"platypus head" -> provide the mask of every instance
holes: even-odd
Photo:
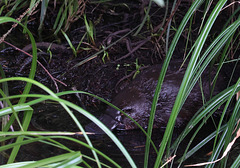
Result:
[[[139,124],[143,126],[147,125],[148,119],[149,116],[146,116],[146,112],[150,112],[151,106],[151,102],[152,100],[147,97],[152,97],[151,93],[149,93],[146,97],[145,93],[141,92],[141,88],[139,87],[134,87],[130,86],[126,88],[122,91],[113,99],[112,104],[113,104],[119,108],[132,118],[134,118]],[[134,122],[127,117],[118,110],[114,108],[109,106],[106,110],[104,114],[98,119],[111,130],[129,130],[138,128],[134,123]],[[101,133],[102,133],[101,128],[94,124],[95,123],[91,123],[85,127],[88,132]]]
[[[119,111],[111,107],[109,107],[106,111],[106,113],[99,117],[99,120],[107,127],[111,130],[124,130],[124,124],[122,122],[122,117],[123,117]],[[102,134],[104,133],[101,128],[100,128],[94,123],[89,123],[85,128],[87,132],[92,132],[96,134]]]
[[[123,130],[127,130],[136,129],[137,127],[132,120],[131,120],[123,114],[118,110],[112,107],[108,107],[103,115],[99,117],[99,120],[107,127],[111,130],[113,131],[116,130],[118,131]],[[128,102],[128,105],[124,106],[123,105],[123,104],[119,106],[119,104],[117,105],[116,106],[122,109],[126,114],[135,119],[142,118],[140,119],[144,118],[144,116],[141,111],[144,110],[146,110],[146,104],[140,102],[146,102],[138,98],[139,102],[135,102],[136,101],[131,102],[127,101],[121,101],[121,103],[125,103],[124,104]],[[102,129],[98,127],[95,123],[90,123],[85,127],[86,131],[90,132],[94,132],[96,134],[101,134],[103,133]]]
[[[149,113],[151,109],[151,105],[153,96],[155,89],[160,69],[160,65],[156,66],[153,66],[151,70],[145,71],[121,91],[117,95],[113,100],[112,103],[138,122],[141,126],[146,127],[148,123]],[[130,130],[138,128],[133,121],[124,115],[119,111],[111,107],[108,107],[103,115],[99,119],[102,123],[106,125],[109,129],[114,130]],[[96,125],[94,123],[90,123],[90,124],[86,126],[86,130],[90,132],[99,133],[103,133],[101,129]]]

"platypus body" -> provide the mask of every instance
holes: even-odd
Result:
[[[147,128],[153,99],[157,83],[162,66],[158,64],[150,67],[143,71],[127,86],[113,99],[112,103],[116,106],[121,109],[138,122],[143,128]],[[157,107],[154,123],[154,128],[158,128],[165,127],[167,124],[177,95],[185,72],[185,70],[178,70],[178,68],[170,68],[167,72],[163,82]],[[176,127],[184,126],[184,122],[189,121],[195,113],[203,104],[202,97],[199,83],[192,90],[181,110],[176,120]],[[105,113],[99,118],[106,126],[112,130],[130,130],[138,128],[131,120],[112,107],[108,107]],[[209,86],[208,75],[205,75],[202,79],[202,85],[204,93],[205,98],[209,98],[209,94],[210,90]],[[92,132],[98,133],[101,132],[101,129],[93,123],[86,126],[86,130]]]

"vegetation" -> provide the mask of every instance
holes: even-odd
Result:
[[[173,28],[176,32],[170,44],[166,44],[167,52],[157,86],[152,104],[148,128],[146,132],[140,128],[146,135],[146,142],[144,162],[144,167],[148,167],[150,146],[153,145],[157,154],[154,167],[159,167],[164,164],[168,163],[169,167],[173,167],[173,163],[177,162],[179,167],[191,156],[206,145],[209,141],[213,140],[212,153],[209,162],[205,167],[228,167],[229,161],[227,153],[230,148],[229,144],[240,136],[238,121],[240,117],[240,98],[235,102],[234,107],[229,117],[226,116],[231,104],[240,90],[240,78],[234,85],[230,86],[210,100],[204,103],[203,107],[199,110],[174,142],[172,142],[173,132],[176,118],[181,108],[195,84],[201,79],[201,75],[208,65],[218,62],[218,72],[219,72],[224,64],[230,60],[229,56],[231,52],[235,53],[239,48],[239,32],[240,18],[238,14],[240,7],[233,10],[231,16],[225,25],[221,25],[222,31],[214,38],[210,33],[216,20],[227,4],[227,0],[220,0],[212,5],[210,1],[197,0],[193,2],[179,25],[171,26],[170,17],[166,29],[170,30],[165,32],[163,25],[159,32],[155,32],[150,28],[152,37],[162,38],[163,32],[169,39],[169,31]],[[100,127],[111,139],[115,143],[127,160],[131,167],[137,167],[135,162],[122,144],[110,130],[95,117],[87,111],[71,102],[63,99],[62,96],[70,94],[85,94],[94,97],[115,108],[117,108],[98,96],[82,91],[66,91],[55,93],[50,89],[34,79],[36,73],[37,61],[37,49],[35,40],[27,25],[28,16],[34,12],[35,8],[40,9],[41,13],[40,17],[39,32],[42,32],[43,24],[49,3],[55,4],[57,1],[50,2],[43,0],[42,1],[34,0],[30,2],[21,0],[14,1],[8,0],[0,1],[0,25],[7,23],[17,23],[27,34],[32,44],[32,60],[30,73],[28,78],[24,77],[6,77],[5,73],[2,66],[0,66],[1,76],[0,82],[1,84],[1,105],[0,116],[2,119],[2,130],[0,134],[1,145],[0,149],[2,156],[7,156],[7,162],[0,167],[39,167],[43,166],[48,167],[80,167],[79,165],[86,167],[90,167],[93,162],[99,167],[122,167],[105,154],[95,148],[89,137],[89,133],[85,132],[84,128],[72,111],[73,109],[85,116]],[[193,19],[196,10],[203,6],[205,5],[204,15],[197,39],[188,39],[193,43],[187,56],[190,60],[177,97],[159,149],[151,141],[155,111],[162,84],[170,61],[181,36],[188,25],[188,37],[190,38]],[[77,126],[80,132],[36,131],[29,131],[29,127],[34,111],[32,106],[47,100],[50,100],[59,103]],[[87,37],[90,44],[96,47],[93,22],[89,21],[86,14],[84,12],[87,1],[79,1],[75,0],[67,1],[62,0],[58,12],[53,28],[55,35],[60,35],[61,29],[76,58],[83,41],[82,38],[75,49],[66,32],[72,23],[81,18],[87,28],[83,38]],[[32,161],[14,162],[22,145],[28,145],[34,142],[38,142],[52,146],[64,150],[66,153],[36,161]],[[219,122],[216,125],[216,130],[199,143],[193,147],[191,146],[194,139],[206,122],[211,119],[214,113],[220,106],[224,106]],[[122,37],[117,41],[112,43],[107,46],[99,46],[100,50],[74,66],[77,67],[94,58],[101,53],[109,59],[108,53],[105,51],[131,33],[136,31],[140,33],[146,19],[149,24],[151,20],[147,11],[143,23]],[[8,95],[11,88],[7,86],[10,81],[24,81],[26,85],[22,94],[14,95]],[[74,150],[59,141],[63,139],[75,143],[90,149],[92,152],[92,156],[87,155],[78,149]],[[179,147],[184,139],[187,135],[192,135],[183,155],[176,161],[174,159]],[[30,92],[33,85],[39,87],[46,94],[34,94]],[[26,9],[26,13],[18,20],[13,19],[13,14],[21,12]],[[231,163],[231,167],[240,167],[240,157],[238,157]],[[80,135],[86,138],[84,142],[72,136],[75,135]],[[1,36],[0,43],[5,42],[5,36]],[[141,64],[136,60],[137,72]],[[107,166],[103,161],[102,163],[102,158],[110,162]],[[88,2],[91,3],[106,3],[107,1]],[[213,162],[222,157],[221,156],[225,157],[218,162]],[[14,130],[11,130],[13,124],[17,125]],[[237,65],[239,58],[233,60]],[[7,150],[12,149],[8,156]],[[218,74],[214,77],[213,84],[216,78]],[[38,3],[41,3],[41,7],[38,7]],[[170,161],[165,161],[166,157]],[[195,129],[194,133],[190,132]],[[174,8],[179,4],[175,4]],[[232,6],[235,4],[228,4]],[[212,38],[215,40],[208,40]],[[20,115],[23,116],[21,120]]]

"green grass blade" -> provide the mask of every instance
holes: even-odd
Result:
[[[6,17],[0,17],[0,24],[8,22],[12,22],[17,23],[22,26],[25,31],[26,31],[30,38],[32,44],[32,48],[33,52],[32,53],[33,57],[32,59],[31,70],[29,76],[30,79],[34,79],[35,74],[36,70],[37,60],[37,55],[36,44],[34,38],[29,30],[22,24],[18,21],[12,18]],[[13,149],[8,161],[8,163],[12,163],[15,159],[15,157],[17,153],[19,148],[17,147]],[[31,88],[31,86],[32,84],[28,82],[25,87],[23,93],[24,94],[28,94]],[[29,121],[23,121],[23,129],[26,130],[27,130],[29,123]],[[25,102],[26,98],[24,97],[22,97],[19,101],[19,103],[21,103]],[[16,116],[12,115],[10,120],[12,120],[13,121],[15,117]],[[23,140],[20,138],[16,140],[19,141]],[[8,128],[4,127],[6,128],[4,129],[10,129]]]
[[[238,156],[235,160],[233,164],[232,163],[231,168],[233,168],[240,167],[240,155],[238,155]]]
[[[200,35],[196,42],[196,46],[194,50],[188,66],[186,71],[175,102],[166,130],[161,144],[159,153],[155,163],[155,167],[159,167],[161,162],[164,151],[166,147],[167,143],[171,142],[170,138],[172,133],[177,115],[183,103],[184,97],[187,96],[186,93],[194,69],[204,44],[210,31],[215,20],[222,8],[226,2],[226,0],[224,1],[219,1],[218,3],[213,10],[213,11],[209,17]],[[196,0],[192,6],[194,6],[194,4],[197,4]]]
[[[188,11],[180,25],[173,40],[168,52],[162,68],[161,73],[159,78],[154,96],[149,121],[148,129],[148,133],[149,137],[151,137],[153,124],[154,116],[155,116],[156,106],[160,92],[162,83],[163,83],[164,77],[166,73],[171,57],[174,51],[179,38],[180,38],[182,32],[188,21],[196,9],[200,6],[203,1],[195,1]],[[167,132],[163,135],[165,136],[161,144],[162,144],[157,157],[155,164],[156,167],[159,167],[160,163],[162,159],[163,153],[164,153],[166,144],[170,135],[172,131],[172,129],[168,130],[165,131]],[[150,145],[150,141],[147,137],[145,151],[144,163],[144,167],[147,168],[148,166],[148,161]]]
[[[51,167],[64,167],[69,168],[67,167],[75,166],[79,163],[82,162],[82,156],[80,152],[70,152],[72,153],[63,154],[58,156],[50,157],[49,158],[34,162],[22,167],[23,168],[24,168],[41,167],[47,165],[51,165],[49,164],[57,163],[56,165],[53,166],[53,165]],[[56,162],[61,162],[59,163]]]
[[[38,28],[40,30],[41,30],[43,25],[43,21],[44,21],[47,9],[49,0],[42,0],[41,7],[40,20],[40,24]]]
[[[75,57],[77,57],[77,52],[71,41],[67,35],[62,29],[61,31],[68,43],[73,52]]]
[[[83,135],[90,146],[92,146],[91,142],[85,132],[81,125],[78,121],[77,119],[69,109],[68,106],[69,106],[77,111],[81,113],[100,126],[100,127],[113,141],[116,144],[123,154],[127,159],[132,167],[136,167],[135,163],[134,162],[129,154],[121,143],[111,131],[94,116],[76,105],[62,99],[61,99],[49,89],[45,86],[38,82],[27,78],[19,77],[11,77],[13,78],[2,79],[1,78],[0,83],[3,82],[14,80],[25,81],[33,84],[39,87],[45,91],[50,95],[51,95],[53,100],[58,101],[64,108],[72,118],[76,124],[79,128],[82,133],[83,131]],[[96,155],[94,151],[93,152],[95,155],[96,161],[97,160],[98,160]],[[29,103],[25,103],[26,105]]]

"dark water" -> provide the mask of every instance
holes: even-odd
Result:
[[[36,130],[67,131],[78,131],[78,130],[71,119],[66,112],[62,110],[59,106],[51,105],[51,108],[46,106],[41,110],[35,108],[35,113],[32,124],[31,129]],[[138,167],[143,167],[144,161],[145,146],[146,140],[145,135],[139,130],[134,130],[130,131],[113,132],[127,150],[135,162]],[[21,147],[21,150],[17,158],[17,161],[34,160],[39,160],[44,158],[53,156],[58,155],[64,153],[64,151],[55,147],[41,143],[35,143],[27,145]],[[111,140],[110,138],[103,134],[104,135],[91,135],[89,136],[95,148],[96,148],[108,156],[119,164],[123,167],[129,167],[129,164],[121,152]],[[204,162],[210,157],[205,155],[211,151],[211,142],[207,147],[205,147],[198,152],[190,158],[184,163],[189,164]],[[59,141],[64,144],[71,149],[75,151],[79,151],[86,155],[92,156],[91,151],[77,144],[64,140]],[[195,145],[208,135],[215,129],[213,127],[210,122],[199,134],[199,136],[194,140],[193,145]],[[174,160],[174,164],[173,168],[178,166],[177,159],[181,157],[191,137],[190,135],[181,143],[178,150],[176,159]],[[158,149],[161,142],[164,132],[164,128],[161,129],[153,130],[153,134],[152,139]],[[149,167],[153,167],[157,155],[155,151],[151,147],[149,157]],[[181,132],[181,129],[176,129],[173,135],[173,140],[175,140]],[[84,138],[80,136],[74,136],[74,138],[81,140],[85,142]],[[111,166],[112,165],[105,160],[101,159],[101,161]],[[92,167],[97,167],[95,163],[90,163]],[[79,118],[85,121],[82,117],[78,116]]]
[[[72,119],[67,117],[68,114],[59,108],[59,106],[52,105],[52,107],[58,107],[54,109],[48,108],[50,111],[45,110],[39,111],[34,115],[32,123],[30,129],[34,130],[69,131],[79,131],[74,127],[74,123],[70,120]],[[129,153],[138,167],[143,167],[144,161],[145,145],[146,139],[144,134],[139,130],[135,130],[131,131],[127,131],[115,132],[114,133]],[[38,142],[22,146],[18,155],[16,161],[21,161],[38,160],[53,156],[59,155],[65,153],[64,150],[42,143]],[[121,152],[111,140],[105,135],[89,135],[90,138],[95,148],[96,148],[108,156],[119,164],[123,167],[131,167]],[[188,164],[192,164],[205,162],[211,157],[207,155],[212,149],[213,142],[210,142],[183,163],[184,165]],[[56,139],[61,143],[65,145],[69,148],[75,151],[80,151],[81,153],[92,157],[91,151],[80,145],[67,140]],[[192,145],[190,149],[210,134],[214,129],[212,123],[206,123],[206,124],[194,140]],[[179,146],[179,148],[176,154],[177,155],[173,163],[173,167],[178,167],[178,159],[182,156],[191,137],[194,132],[194,129],[185,139]],[[152,139],[158,149],[164,133],[164,127],[163,129],[153,130],[153,134]],[[239,149],[238,144],[240,144],[239,140],[234,146],[229,156],[229,163],[234,161],[234,160],[239,154]],[[151,147],[149,157],[149,167],[153,167],[157,156],[155,151]],[[181,132],[180,128],[179,130],[175,129],[173,136],[173,141],[178,137]],[[85,142],[84,138],[80,136],[74,136],[72,137]],[[87,163],[88,163],[93,167],[97,167],[96,164],[86,159]],[[100,160],[110,166],[113,165],[108,162],[100,157]],[[183,165],[179,166],[183,168]],[[37,112],[37,109],[34,111]]]

